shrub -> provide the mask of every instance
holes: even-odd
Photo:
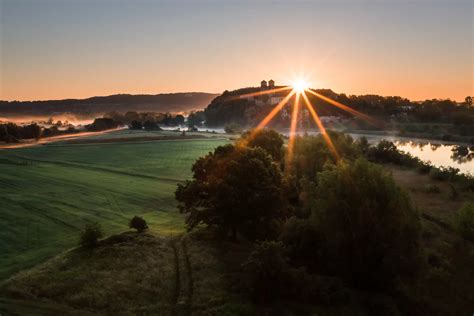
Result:
[[[424,192],[428,193],[432,193],[436,194],[441,192],[440,188],[437,185],[431,184],[428,185],[424,187]]]
[[[455,175],[459,173],[459,169],[450,167],[446,168],[444,167],[440,167],[438,168],[431,168],[430,173],[429,172],[430,177],[436,180],[443,181],[449,180],[453,178]]]
[[[381,140],[377,145],[369,148],[367,155],[371,160],[381,162],[386,162],[390,163],[401,164],[403,154],[399,151],[394,143],[386,140]]]
[[[421,162],[417,165],[417,171],[421,174],[429,174],[430,170],[431,172],[432,167],[429,163]]]
[[[97,244],[98,239],[102,237],[103,235],[101,227],[98,223],[92,223],[86,225],[80,235],[80,245],[85,248],[92,248],[98,245]]]
[[[457,231],[464,239],[474,241],[474,203],[468,203],[463,206],[458,212],[455,222]]]
[[[140,233],[148,229],[148,226],[146,222],[143,218],[138,216],[134,216],[130,221],[129,224],[129,228],[134,229],[135,229]]]

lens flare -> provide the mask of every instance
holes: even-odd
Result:
[[[331,152],[338,161],[340,157],[335,147],[324,126],[321,121],[319,116],[307,97],[305,93],[303,91],[302,95],[306,106],[312,117],[319,129],[321,134],[325,140]]]
[[[280,112],[293,96],[295,96],[295,101],[292,108],[290,131],[287,150],[286,163],[286,171],[289,172],[294,154],[294,148],[296,133],[297,133],[300,102],[300,98],[303,98],[305,106],[308,110],[316,124],[329,149],[334,156],[336,160],[340,160],[340,156],[336,149],[319,116],[306,94],[306,92],[311,94],[333,106],[337,107],[355,116],[363,119],[375,126],[381,126],[382,123],[365,114],[360,112],[321,94],[309,88],[309,84],[305,81],[300,79],[293,82],[291,87],[284,87],[271,90],[262,91],[240,96],[240,97],[261,95],[269,93],[279,92],[292,89],[281,102],[279,102],[261,122],[257,126],[248,137],[246,141],[250,140],[276,116]]]
[[[295,91],[299,93],[303,93],[305,90],[309,88],[309,84],[305,81],[301,79],[298,79],[292,83],[292,86]]]
[[[298,92],[297,91],[296,95],[292,113],[290,131],[288,144],[287,155],[286,171],[289,172],[291,164],[291,162],[293,159],[294,149],[294,145],[297,129],[298,122],[299,106],[300,95],[302,95]]]

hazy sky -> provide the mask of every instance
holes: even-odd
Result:
[[[262,1],[189,1],[51,0],[0,0],[0,100],[30,100],[84,97],[120,93],[152,93],[187,91],[221,92],[226,89],[257,85],[261,79],[274,79],[279,84],[287,84],[295,77],[306,76],[313,88],[327,88],[350,94],[364,94],[399,95],[413,99],[446,98],[461,100],[467,95],[474,94],[474,41],[473,36],[474,0],[404,0]]]

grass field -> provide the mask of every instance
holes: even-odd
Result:
[[[380,297],[353,289],[350,301],[335,305],[309,305],[287,302],[259,306],[247,298],[242,265],[254,245],[243,240],[237,243],[222,239],[206,229],[184,234],[183,217],[177,212],[174,194],[177,183],[191,177],[191,166],[195,159],[230,140],[221,136],[205,135],[209,138],[140,141],[145,133],[121,131],[104,136],[106,143],[95,143],[82,139],[80,144],[56,143],[45,146],[0,151],[0,239],[2,255],[0,260],[1,276],[6,278],[21,270],[6,282],[0,284],[0,313],[16,315],[57,315],[143,314],[200,315],[310,315],[371,315]],[[435,180],[412,169],[387,164],[383,167],[392,174],[396,182],[409,193],[421,216],[422,230],[422,263],[417,281],[389,300],[387,304],[402,304],[411,314],[448,315],[467,315],[473,311],[474,248],[472,242],[461,240],[454,226],[454,219],[461,205],[473,199],[472,192],[461,191],[455,199],[451,198],[451,188],[448,183]],[[79,231],[85,223],[92,221],[101,222],[108,238],[101,240],[98,247],[90,251],[79,248],[60,253],[76,245]],[[150,232],[143,234],[127,232],[127,222],[134,215],[143,215],[150,226]],[[119,142],[125,137],[133,137],[136,141]],[[439,190],[435,192],[426,188],[435,187]],[[44,259],[57,255],[51,260]]]
[[[102,224],[106,235],[126,230],[129,219],[134,215],[143,216],[149,224],[151,230],[164,235],[182,232],[184,228],[182,217],[177,211],[174,195],[177,183],[191,177],[191,167],[194,161],[217,146],[229,141],[224,138],[206,138],[202,139],[96,144],[84,144],[76,145],[56,143],[41,146],[0,151],[0,254],[0,280],[8,277],[19,270],[33,266],[77,244],[79,231],[85,223],[97,221]]]

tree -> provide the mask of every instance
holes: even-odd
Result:
[[[185,119],[183,115],[179,114],[174,117],[174,125],[183,125],[185,121]]]
[[[134,216],[130,221],[129,224],[129,228],[135,229],[140,233],[148,229],[148,226],[146,222],[143,218],[138,216]]]
[[[144,122],[143,126],[145,130],[161,130],[161,129],[156,122],[151,120],[148,120]]]
[[[85,248],[93,248],[97,246],[97,243],[98,239],[102,237],[103,235],[101,227],[98,223],[92,223],[86,225],[80,235],[80,245]]]
[[[251,239],[265,238],[275,234],[275,228],[286,215],[286,209],[282,189],[283,185],[280,170],[263,149],[259,148],[250,148],[243,146],[226,145],[217,147],[213,153],[199,159],[192,167],[194,179],[183,184],[179,184],[175,196],[180,203],[178,207],[181,212],[187,214],[186,223],[190,231],[200,224],[219,227],[235,240],[238,232]]]
[[[329,167],[319,174],[317,186],[306,187],[306,194],[310,196],[312,212],[308,218],[290,220],[283,231],[281,238],[290,249],[292,258],[312,271],[320,274],[337,276],[357,287],[373,289],[385,288],[398,278],[409,276],[415,272],[418,266],[420,219],[417,211],[411,203],[407,194],[397,187],[392,177],[381,168],[362,159],[349,163],[342,163]]]
[[[104,117],[102,118],[96,118],[92,124],[86,125],[86,129],[89,131],[100,131],[117,128],[117,127],[121,125],[121,123],[110,118],[106,118]],[[53,128],[54,127],[50,128],[53,129]]]
[[[142,130],[143,127],[141,122],[139,121],[136,120],[132,121],[130,126],[129,127],[130,129],[137,130]]]
[[[256,245],[246,262],[242,266],[243,270],[248,276],[248,288],[252,297],[262,302],[270,301],[280,299],[285,296],[291,287],[290,276],[290,267],[288,263],[288,259],[285,255],[284,245],[280,242],[270,241],[266,241]]]
[[[203,111],[196,111],[190,113],[187,119],[187,124],[189,127],[198,126],[202,125],[202,124],[205,120],[205,116]]]
[[[472,98],[471,96],[467,96],[465,99],[465,104],[469,107],[473,106],[472,105]]]
[[[23,126],[22,133],[21,131],[22,137],[22,138],[27,139],[39,139],[41,136],[42,131],[40,126],[35,123],[33,124]]]
[[[282,148],[284,142],[282,137],[279,133],[272,129],[263,129],[252,135],[251,132],[246,133],[242,138],[247,139],[247,145],[250,147],[259,147],[265,150],[269,154],[271,155],[274,160],[280,161],[283,153]]]

